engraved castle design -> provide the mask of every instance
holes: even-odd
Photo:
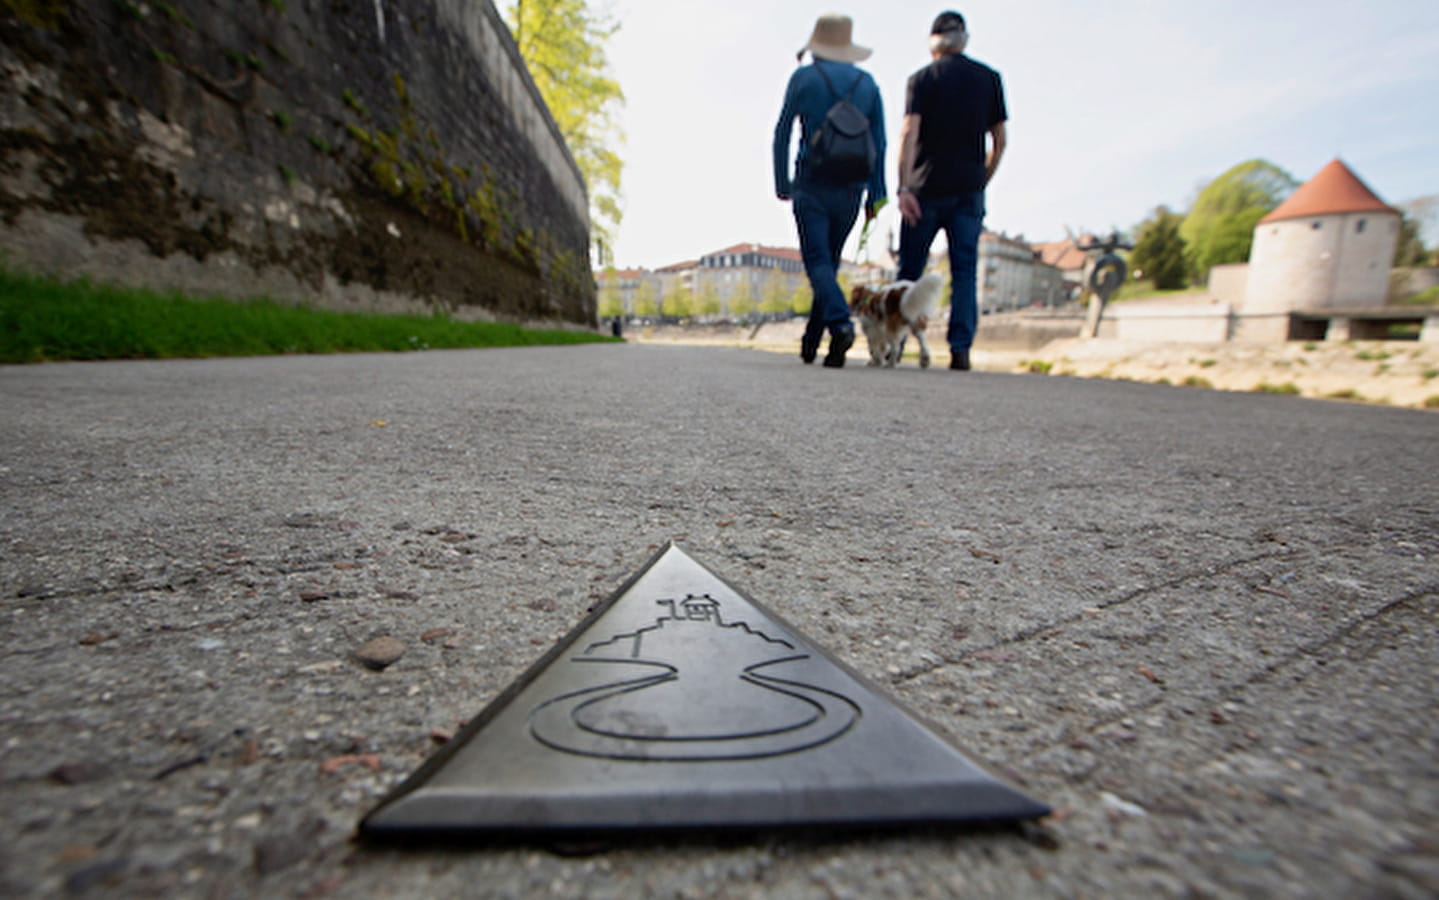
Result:
[[[655,601],[667,611],[651,624],[592,643],[569,661],[585,686],[545,701],[530,711],[530,733],[545,746],[571,753],[622,760],[675,762],[759,759],[811,749],[843,736],[859,718],[860,709],[853,700],[833,691],[784,676],[784,666],[812,658],[789,641],[770,636],[741,621],[724,622],[718,601],[707,595],[688,595],[682,600],[666,599]]]

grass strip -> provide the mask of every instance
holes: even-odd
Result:
[[[484,348],[610,342],[616,338],[591,332],[528,328],[508,323],[458,322],[445,315],[387,315],[338,312],[283,304],[261,298],[243,301],[189,296],[27,274],[0,268],[0,364],[69,360],[138,359],[410,351],[426,349]]]

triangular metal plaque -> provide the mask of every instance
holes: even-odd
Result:
[[[1049,809],[983,770],[909,711],[671,543],[365,817],[360,830],[368,836],[415,836],[426,833],[586,832],[635,829],[863,826],[1037,818]]]

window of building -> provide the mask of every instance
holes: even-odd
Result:
[[[1320,230],[1322,227],[1322,222],[1318,221],[1314,221],[1311,226],[1313,230]]]
[[[1363,233],[1365,229],[1366,224],[1366,220],[1361,218],[1356,223],[1356,233]]]

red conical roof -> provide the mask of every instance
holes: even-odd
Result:
[[[1359,179],[1342,161],[1336,158],[1329,163],[1317,174],[1261,220],[1261,224],[1281,220],[1314,216],[1361,212],[1395,212]]]

